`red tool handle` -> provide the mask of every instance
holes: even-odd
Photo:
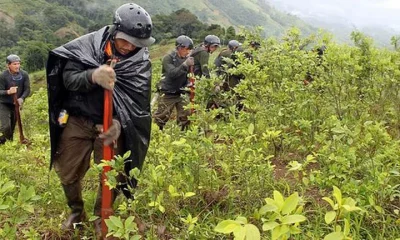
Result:
[[[15,94],[13,94],[13,99],[15,107],[15,114],[18,127],[19,133],[20,143],[24,143],[25,138],[23,132],[22,124],[20,114],[20,107],[17,99],[17,95]]]
[[[102,197],[101,220],[101,225],[103,238],[105,238],[108,232],[107,226],[105,222],[113,212],[112,207],[112,196],[111,191],[105,183],[107,179],[106,174],[108,172],[112,169],[108,166],[104,166],[103,169],[101,181],[102,185]],[[104,92],[104,104],[103,127],[103,132],[106,132],[112,124],[113,108],[113,91],[105,89]],[[103,145],[103,160],[109,161],[113,158],[114,154],[113,147],[113,143],[107,146]],[[117,60],[113,58],[110,64],[110,67],[114,68]]]

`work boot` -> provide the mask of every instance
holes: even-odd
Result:
[[[83,204],[81,189],[80,182],[75,182],[75,183],[67,185],[62,185],[64,190],[65,196],[66,196],[68,205],[71,209],[71,213],[67,218],[62,224],[62,229],[65,230],[72,230],[74,229],[76,224],[80,223],[86,219],[86,215],[84,211],[84,202]]]
[[[95,233],[97,239],[101,239],[102,235],[101,222],[101,218],[99,218],[93,221]]]

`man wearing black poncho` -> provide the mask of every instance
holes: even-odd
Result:
[[[75,223],[81,222],[85,218],[84,205],[82,198],[81,182],[90,165],[90,157],[93,150],[95,162],[99,163],[102,158],[103,142],[105,146],[115,141],[119,144],[114,154],[122,154],[131,150],[131,155],[125,163],[125,172],[129,177],[129,171],[134,168],[141,168],[149,145],[151,125],[150,104],[151,78],[151,64],[147,47],[156,41],[151,37],[152,25],[151,17],[145,10],[136,4],[131,3],[120,6],[115,12],[113,25],[107,26],[95,32],[85,35],[51,51],[47,65],[47,74],[51,147],[51,163],[59,177],[69,206],[72,210],[71,214],[62,224],[63,229],[73,229]],[[104,104],[104,89],[113,90],[114,114],[112,124],[107,132],[102,132],[102,127]],[[121,176],[117,177],[120,184],[117,190],[113,192],[113,201],[116,196],[116,191],[122,191],[127,198],[131,197],[129,189],[136,186],[135,179]],[[101,213],[101,184],[93,213],[99,217]],[[112,59],[119,59],[113,69],[107,63]],[[96,232],[100,232],[100,220],[95,223]],[[67,114],[69,117],[67,123],[63,122]]]

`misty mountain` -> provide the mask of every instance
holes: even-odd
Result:
[[[266,0],[272,5],[281,11],[292,14],[300,18],[309,24],[316,27],[325,29],[333,33],[338,40],[346,42],[350,42],[350,33],[355,30],[359,30],[372,37],[377,45],[382,46],[390,46],[390,37],[400,34],[400,15],[397,14],[400,9],[400,1],[386,0],[355,0],[351,1],[341,0],[322,1],[316,0]]]
[[[185,8],[189,10],[197,16],[202,21],[209,24],[218,24],[227,27],[231,25],[236,27],[243,26],[247,27],[262,26],[264,29],[265,36],[280,36],[289,28],[293,26],[297,27],[305,34],[309,34],[318,30],[294,15],[280,12],[268,3],[263,0],[154,0],[150,1],[146,0],[137,0],[136,3],[142,6],[151,14],[168,14],[181,8]]]

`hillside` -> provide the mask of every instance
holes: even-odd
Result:
[[[25,62],[24,68],[30,72],[40,70],[44,68],[49,50],[79,36],[97,29],[112,22],[113,13],[116,8],[127,1],[117,0],[40,0],[22,1],[0,0],[0,22],[4,27],[0,29],[0,59],[4,59],[9,54],[14,53],[20,55]],[[191,36],[194,40],[199,41],[207,34],[216,34],[223,38],[224,42],[230,38],[225,29],[233,28],[237,31],[242,27],[250,27],[261,26],[265,31],[261,34],[265,37],[274,36],[281,36],[289,27],[296,26],[306,35],[316,30],[295,17],[280,12],[261,0],[202,0],[198,1],[176,0],[158,0],[150,1],[138,0],[135,2],[142,6],[153,16],[153,20],[162,20],[164,16],[173,14],[182,9],[188,9],[191,19],[198,18],[186,25],[195,30],[193,34],[179,24],[169,24],[173,29],[168,29],[159,21],[154,21],[157,43],[184,34]],[[179,22],[189,15],[183,15],[175,21]],[[0,70],[4,70],[4,66],[0,66]]]
[[[309,33],[315,31],[315,29],[298,18],[292,15],[280,12],[262,0],[200,0],[196,1],[192,0],[155,0],[151,1],[141,0],[137,0],[136,3],[144,7],[151,15],[160,14],[168,14],[181,8],[185,8],[191,11],[202,21],[209,24],[218,24],[227,27],[231,25],[238,27],[241,26],[262,26],[265,30],[267,36],[276,35],[281,35],[288,27],[295,26],[299,28],[305,33]],[[68,0],[35,0],[29,1],[29,5],[22,2],[15,4],[10,0],[0,0],[0,11],[7,14],[0,14],[0,20],[12,21],[9,16],[14,17],[20,14],[45,18],[50,16],[44,16],[43,13],[48,7],[53,8],[53,13],[55,16],[60,8],[71,13],[67,14],[72,16],[73,12],[81,14],[87,20],[85,25],[94,24],[93,21],[99,21],[105,24],[104,19],[94,18],[89,18],[87,13],[91,13],[91,16],[113,10],[119,5],[126,2],[121,0],[112,1],[108,0],[97,0],[93,1],[85,0],[78,0],[74,1]],[[76,20],[72,18],[68,20]]]
[[[302,32],[307,34],[315,31],[315,29],[298,18],[289,14],[282,13],[261,0],[201,0],[197,1],[175,0],[155,0],[151,1],[141,0],[136,0],[137,3],[147,9],[150,14],[164,14],[172,12],[180,8],[187,8],[197,16],[198,16],[201,21],[211,24],[219,24],[226,27],[230,25],[237,26],[262,26],[266,36],[278,36],[283,34],[285,30],[292,26],[298,27]]]
[[[361,31],[374,39],[376,45],[383,47],[391,47],[390,40],[392,36],[400,34],[400,18],[397,10],[399,1],[364,1],[362,5],[355,2],[350,2],[343,0],[322,1],[316,0],[267,0],[280,11],[291,13],[305,21],[306,23],[316,27],[325,29],[334,34],[335,38],[340,41],[349,43],[352,42],[349,35],[353,31]],[[354,11],[356,5],[357,12]]]

